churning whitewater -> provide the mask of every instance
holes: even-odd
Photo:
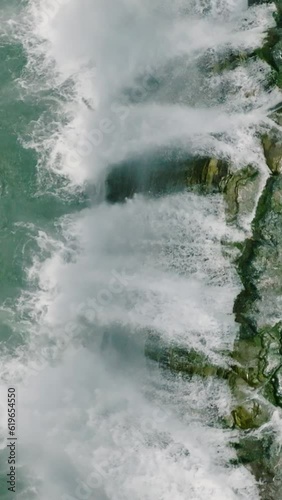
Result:
[[[15,340],[6,342],[0,354],[3,401],[8,381],[18,388],[18,500],[207,500],[257,500],[260,494],[253,474],[236,461],[237,430],[219,424],[230,412],[232,396],[227,381],[211,377],[179,377],[145,356],[148,337],[155,336],[163,344],[172,343],[203,356],[211,363],[226,369],[237,331],[232,308],[242,285],[228,252],[223,253],[222,244],[243,241],[250,229],[250,219],[244,217],[238,230],[225,222],[223,199],[217,194],[202,195],[192,191],[139,192],[117,204],[109,202],[107,175],[126,163],[139,170],[140,180],[155,164],[166,164],[167,158],[199,155],[231,159],[235,169],[243,166],[247,160],[261,170],[262,187],[268,172],[258,143],[257,130],[268,125],[267,110],[278,102],[276,91],[266,92],[264,83],[270,69],[260,60],[253,59],[229,72],[216,73],[209,70],[231,52],[252,51],[262,43],[265,31],[273,22],[273,7],[262,5],[247,9],[247,0],[32,0],[3,7],[2,36],[23,47],[27,63],[15,82],[21,101],[36,109],[18,138],[24,150],[32,150],[37,157],[37,181],[33,196],[65,207],[33,214],[29,209],[22,226],[27,236],[23,251],[24,281],[19,294],[2,305],[1,313]],[[3,409],[0,432],[6,436],[6,417]]]

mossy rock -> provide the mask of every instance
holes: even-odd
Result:
[[[233,445],[236,450],[238,459],[236,464],[242,464],[252,473],[257,481],[261,500],[277,500],[282,498],[282,455],[274,435],[268,432],[258,436],[251,432],[245,432],[240,441],[241,442]]]
[[[261,500],[278,500],[280,497],[281,487],[275,484],[275,470],[277,463],[273,464],[271,456],[273,444],[273,437],[269,436],[265,436],[259,439],[252,435],[249,434],[243,437],[238,445],[236,445],[236,450],[239,463],[245,466],[254,476],[257,481]]]
[[[259,172],[251,165],[249,165],[244,168],[230,174],[222,182],[222,188],[224,195],[226,206],[226,214],[228,222],[239,221],[241,220],[246,216],[250,214],[254,211],[256,202],[256,192],[258,191],[260,180]]]
[[[274,0],[274,2],[276,6],[277,11],[274,13],[274,17],[277,25],[277,27],[281,28],[282,26],[282,1],[280,0]]]
[[[223,57],[218,56],[218,58],[216,62],[211,68],[211,72],[214,74],[220,74],[224,71],[231,71],[245,63],[251,57],[253,57],[253,53],[245,52],[235,52],[235,53],[232,51],[228,54],[225,53]]]
[[[276,67],[278,71],[281,71],[282,69],[282,40],[279,40],[274,46],[272,52],[272,57]]]
[[[251,407],[247,407],[242,405],[238,406],[232,411],[232,415],[234,423],[234,426],[239,428],[242,430],[246,430],[259,428],[263,423],[267,420],[265,411],[263,411],[262,407],[258,403],[254,402]]]
[[[260,386],[265,381],[265,377],[261,369],[260,359],[261,347],[260,348],[261,339],[256,337],[252,339],[240,339],[236,341],[234,352],[232,353],[232,357],[240,364],[236,366],[232,366],[234,372],[236,372],[249,386],[254,388]]]
[[[159,335],[151,333],[148,336],[145,347],[145,356],[149,359],[158,363],[161,368],[168,369],[173,372],[179,373],[183,375],[206,377],[212,376],[227,379],[229,375],[229,370],[225,368],[213,365],[204,354],[193,350],[188,350],[174,344],[169,345],[163,342]]]
[[[259,201],[253,223],[253,237],[247,240],[242,255],[238,261],[238,271],[245,289],[239,295],[234,306],[234,311],[236,315],[236,320],[245,327],[247,323],[250,329],[250,335],[257,333],[257,326],[260,313],[255,304],[260,300],[260,290],[266,292],[267,288],[271,293],[274,284],[278,293],[281,288],[277,279],[280,275],[280,265],[277,266],[282,258],[279,253],[282,243],[282,212],[281,208],[282,192],[282,180],[281,176],[274,176],[269,178]]]
[[[267,164],[270,170],[273,174],[277,174],[281,172],[282,164],[282,139],[275,134],[269,135],[265,134],[262,138],[262,144],[266,161]]]
[[[267,439],[264,433],[263,424],[269,422],[274,406],[282,406],[282,322],[277,318],[281,317],[282,275],[282,178],[277,165],[270,164],[273,173],[268,180],[259,201],[252,226],[253,236],[247,240],[241,257],[238,261],[238,269],[244,288],[235,302],[234,309],[236,319],[240,324],[240,331],[232,357],[238,364],[232,369],[237,375],[232,374],[229,380],[231,391],[237,404],[232,413],[233,425],[241,431],[240,447],[237,452],[238,458],[254,474],[260,485],[261,498],[266,500],[282,498],[282,476],[280,472],[282,457],[269,450],[275,443],[274,436],[271,446],[267,446]],[[269,162],[280,157],[280,143],[273,133],[263,137],[264,150]],[[260,402],[249,403],[257,392],[260,396]],[[261,428],[258,439],[252,431]],[[251,439],[245,436],[252,435]]]
[[[221,184],[228,174],[229,170],[229,166],[226,161],[214,158],[206,158],[196,162],[187,170],[186,186],[193,186],[197,185],[209,190],[214,189],[221,190]]]
[[[274,326],[266,327],[258,332],[262,343],[262,347],[260,352],[261,368],[262,373],[265,377],[272,378],[279,368],[281,367],[282,363],[281,349],[282,345],[282,328],[281,321]]]
[[[195,166],[195,168],[190,170],[186,183],[190,186],[197,185],[208,191],[217,190],[224,194],[226,210],[226,218],[229,223],[235,222],[239,224],[243,223],[245,217],[249,217],[255,209],[256,203],[256,194],[259,188],[260,182],[260,176],[258,170],[251,165],[249,165],[236,171],[232,172],[231,167],[226,161],[213,158],[206,160],[201,167]]]

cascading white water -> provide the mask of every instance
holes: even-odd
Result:
[[[269,70],[263,63],[252,59],[232,71],[212,76],[208,68],[230,51],[250,51],[261,44],[266,27],[272,24],[271,7],[263,5],[247,10],[247,1],[195,0],[55,0],[28,2],[24,26],[19,35],[27,50],[29,62],[21,81],[22,92],[44,102],[47,110],[27,133],[26,145],[38,151],[42,191],[47,185],[47,171],[68,179],[57,195],[65,196],[83,189],[90,193],[92,204],[88,208],[56,221],[48,234],[39,229],[33,265],[28,271],[30,287],[24,291],[17,306],[22,318],[17,327],[25,334],[25,342],[12,357],[7,354],[2,370],[3,378],[17,381],[19,394],[19,459],[24,479],[19,499],[94,500],[207,500],[259,499],[255,478],[243,467],[231,465],[235,454],[230,444],[238,439],[237,432],[223,429],[218,422],[230,412],[231,395],[226,383],[217,379],[179,378],[145,360],[144,348],[148,333],[157,333],[164,342],[174,341],[180,346],[197,351],[219,366],[225,366],[237,332],[232,311],[234,300],[240,289],[240,282],[231,263],[222,254],[221,241],[239,241],[245,234],[225,224],[223,201],[218,195],[203,196],[184,192],[159,197],[137,196],[123,204],[110,205],[103,200],[103,187],[106,173],[113,164],[166,149],[230,158],[236,169],[251,163],[266,171],[256,135],[257,128],[267,125],[266,110],[277,101],[277,94],[268,94],[263,86]],[[55,189],[52,175],[48,189]]]

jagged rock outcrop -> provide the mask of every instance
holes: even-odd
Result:
[[[234,385],[233,392],[236,398],[258,404],[261,412],[265,414],[265,422],[269,418],[275,406],[282,407],[282,176],[277,174],[270,177],[261,196],[253,224],[253,237],[246,242],[245,249],[238,263],[238,267],[244,287],[235,304],[234,309],[240,328],[239,337],[234,347],[233,357],[248,377],[243,380],[237,379]],[[241,453],[244,463],[248,464],[256,476],[262,483],[262,498],[273,499],[279,498],[282,494],[282,478],[279,472],[282,466],[282,453],[274,453],[275,440],[273,435],[262,434],[259,440],[256,436],[242,438],[241,447]],[[259,446],[266,451],[264,457],[258,455],[257,460],[253,460],[248,451],[249,446],[254,447]],[[267,484],[271,477],[271,485]]]
[[[204,355],[194,350],[188,350],[173,343],[169,345],[165,344],[159,335],[151,331],[146,342],[145,353],[146,357],[158,363],[161,368],[168,369],[174,372],[180,373],[191,376],[198,375],[202,377],[215,376],[227,379],[229,376],[229,370],[225,368],[213,365]]]
[[[262,138],[262,143],[264,151],[266,162],[270,170],[273,174],[277,174],[281,172],[282,166],[282,137],[279,137],[275,132],[272,136],[264,134]]]
[[[282,257],[282,175],[270,176],[260,200],[253,226],[253,237],[246,242],[245,250],[239,262],[239,269],[244,288],[237,300],[234,308],[237,320],[241,324],[240,335],[240,340],[249,347],[252,351],[249,361],[256,376],[257,385],[263,384],[265,386],[264,393],[271,401],[282,406],[278,376],[281,370],[282,362]],[[246,350],[246,346],[238,345],[235,349],[239,356]],[[244,363],[246,367],[246,359]]]
[[[138,158],[126,162],[112,167],[106,179],[106,196],[108,201],[113,202],[121,202],[137,193],[154,194],[183,190],[184,188],[197,186],[201,188],[219,190],[221,181],[228,173],[229,169],[228,162],[221,160],[212,158],[200,157],[188,157],[182,153],[167,152],[163,153],[156,152],[154,156]]]
[[[149,169],[145,158],[112,167],[107,177],[106,184],[106,192],[107,200],[111,202],[121,202],[137,193],[154,194],[167,193],[185,189],[195,189],[201,192],[223,192],[226,203],[227,220],[231,222],[239,221],[254,211],[256,203],[256,194],[259,189],[260,180],[259,171],[250,165],[238,170],[233,170],[232,166],[228,161],[216,158],[199,157],[183,158],[175,157],[171,154],[163,156],[156,155],[155,160],[148,160],[150,167]]]

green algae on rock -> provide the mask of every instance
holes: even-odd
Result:
[[[158,337],[151,335],[146,346],[146,357],[156,361],[164,368],[185,376],[218,377],[227,381],[231,389],[233,397],[233,408],[230,416],[226,415],[226,424],[230,427],[234,426],[242,432],[238,457],[262,483],[260,490],[263,498],[271,498],[270,491],[276,496],[281,490],[279,480],[271,488],[266,484],[269,478],[277,477],[275,470],[281,458],[274,459],[272,455],[261,457],[252,455],[252,449],[265,450],[267,437],[263,434],[259,437],[250,433],[259,429],[269,422],[274,406],[282,406],[282,332],[279,312],[281,308],[282,284],[282,178],[276,168],[268,180],[260,198],[252,225],[253,235],[246,242],[241,256],[238,262],[238,269],[244,288],[237,299],[234,308],[236,319],[240,326],[240,333],[235,343],[229,367],[222,368],[212,364],[200,353],[181,349],[175,345],[164,346]],[[239,214],[253,210],[254,195],[258,189],[259,174],[253,166],[231,173],[230,168],[221,169],[221,164],[213,158],[205,162],[201,171],[190,175],[189,183],[209,190],[214,185],[225,197],[227,206],[226,215],[230,222],[237,222]]]
[[[230,371],[226,368],[217,366],[212,364],[205,355],[192,349],[185,349],[176,345],[175,343],[165,344],[158,334],[150,333],[148,336],[145,348],[145,354],[147,358],[157,362],[160,367],[171,370],[173,372],[180,373],[183,375],[207,377],[214,376],[227,379]]]
[[[237,321],[240,325],[240,333],[234,347],[233,359],[237,361],[243,372],[250,373],[250,377],[238,386],[238,378],[235,382],[233,392],[235,400],[255,401],[258,396],[260,403],[260,414],[252,421],[253,413],[241,411],[234,416],[236,425],[245,431],[265,423],[269,420],[275,406],[282,406],[282,324],[281,320],[282,288],[282,176],[275,171],[275,175],[270,177],[261,196],[253,223],[253,237],[246,241],[245,249],[238,263],[238,267],[244,287],[235,304],[234,309]],[[247,438],[242,435],[241,444],[241,456],[246,464],[261,483],[260,493],[264,499],[276,499],[281,497],[281,478],[277,472],[282,462],[281,452],[275,455],[273,451],[263,457],[260,453],[256,458],[252,458],[249,449],[256,445],[264,448],[267,434],[262,434],[259,438],[254,436]],[[271,488],[267,482],[267,478],[271,478]]]
[[[223,180],[227,176],[229,171],[229,167],[228,162],[215,158],[202,158],[192,163],[187,170],[187,174],[186,183],[187,186],[198,186],[210,190],[212,189],[219,190],[221,189],[221,184]]]
[[[256,193],[258,192],[260,183],[260,178],[258,170],[249,165],[244,168],[229,174],[222,184],[222,188],[226,204],[226,215],[228,223],[236,221],[238,223],[245,217],[253,213],[256,206]]]
[[[219,159],[196,156],[187,157],[179,153],[171,153],[159,154],[156,152],[154,158],[138,158],[115,166],[110,169],[106,182],[106,192],[107,200],[111,202],[123,201],[127,198],[131,198],[135,193],[152,193],[157,194],[165,192],[170,192],[182,190],[188,187],[198,186],[210,190],[214,189],[218,190],[222,178],[227,175],[229,166],[227,162]]]
[[[261,427],[260,426],[265,419],[261,418],[262,412],[260,405],[258,403],[254,402],[251,407],[247,409],[246,407],[242,406],[238,406],[232,411],[232,415],[234,420],[234,425],[244,430]]]
[[[282,163],[282,141],[281,137],[279,137],[274,133],[270,134],[264,134],[262,137],[262,143],[266,162],[270,170],[273,174],[277,174],[281,171]]]

